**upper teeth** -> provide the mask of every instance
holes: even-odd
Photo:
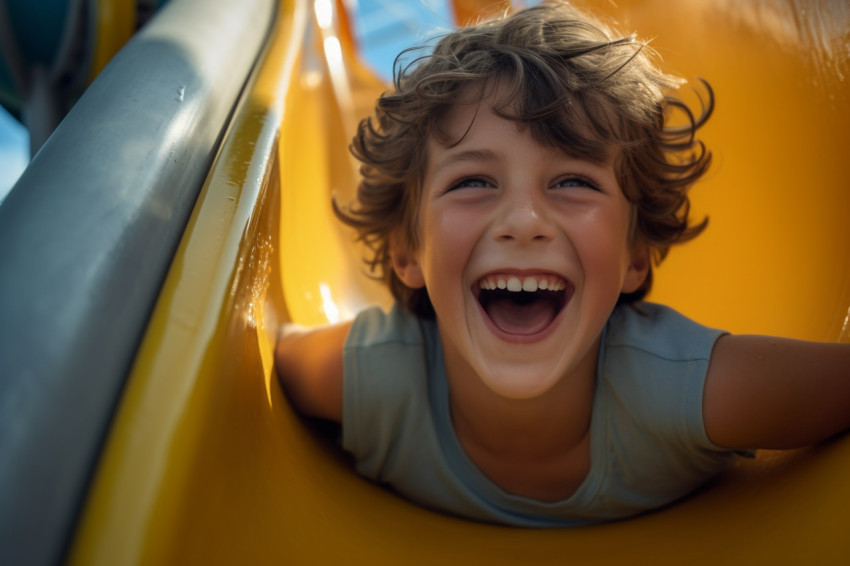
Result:
[[[502,289],[514,292],[534,292],[538,290],[560,291],[565,289],[567,284],[563,279],[555,276],[526,276],[521,278],[517,276],[499,275],[492,275],[481,279],[479,285],[481,289],[490,290]]]

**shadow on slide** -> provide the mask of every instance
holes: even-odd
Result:
[[[348,318],[366,303],[388,303],[385,293],[362,273],[361,254],[329,212],[332,192],[349,198],[356,184],[356,167],[346,149],[357,119],[366,113],[383,87],[360,62],[338,3],[281,1],[267,46],[241,98],[190,217],[136,357],[70,548],[70,564],[522,564],[526,563],[637,564],[799,563],[846,564],[850,556],[850,438],[845,436],[799,452],[762,452],[679,504],[633,520],[570,530],[521,530],[477,524],[423,510],[358,477],[324,432],[293,415],[271,368],[275,329],[284,320],[313,324]],[[703,76],[715,87],[718,108],[703,135],[717,160],[708,178],[693,191],[695,216],[710,215],[708,232],[670,256],[659,270],[652,300],[667,303],[699,321],[738,333],[768,333],[813,340],[847,341],[850,300],[850,89],[848,55],[848,9],[835,3],[813,3],[804,14],[790,1],[621,1],[616,16],[622,27],[652,38],[668,70],[692,81]]]

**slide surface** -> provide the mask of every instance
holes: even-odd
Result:
[[[669,508],[630,521],[570,530],[523,530],[477,524],[423,510],[358,477],[323,431],[293,414],[274,376],[272,356],[276,327],[286,319],[309,325],[350,317],[366,303],[388,304],[386,294],[362,273],[361,254],[330,214],[330,195],[351,196],[357,171],[345,148],[357,121],[383,87],[360,62],[338,4],[320,2],[281,2],[269,45],[240,103],[190,219],[126,387],[71,549],[71,564],[621,564],[847,563],[850,558],[850,481],[850,439],[847,435],[813,448],[786,453],[766,452],[739,465],[698,493]],[[703,136],[716,157],[711,174],[693,191],[695,216],[709,215],[709,229],[695,241],[673,251],[658,271],[652,300],[667,303],[699,321],[738,333],[764,333],[826,341],[850,341],[850,169],[846,165],[850,136],[850,65],[847,60],[848,13],[839,3],[815,4],[804,14],[791,2],[622,0],[615,16],[623,29],[651,37],[668,70],[692,81],[704,76],[715,89],[718,107]]]

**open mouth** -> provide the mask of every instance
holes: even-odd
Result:
[[[484,277],[478,283],[477,298],[483,310],[496,328],[507,334],[519,336],[532,336],[540,333],[547,329],[566,305],[572,295],[573,287],[569,282],[559,276],[547,275],[524,276],[495,274]]]

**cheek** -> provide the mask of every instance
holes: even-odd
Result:
[[[447,293],[452,292],[460,285],[466,260],[465,234],[461,228],[463,224],[456,218],[457,214],[450,212],[442,213],[434,211],[423,217],[421,228],[422,238],[421,257],[423,272],[427,289],[435,308],[439,308],[448,300]]]
[[[455,270],[463,268],[477,240],[475,222],[469,215],[457,210],[439,211],[430,216],[422,231],[427,235],[429,262],[436,267],[449,268]]]
[[[587,224],[583,232],[581,239],[583,249],[579,252],[587,275],[596,275],[606,281],[610,281],[612,288],[619,285],[630,264],[629,225],[628,214],[624,211],[612,212],[606,215],[600,215]]]

